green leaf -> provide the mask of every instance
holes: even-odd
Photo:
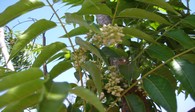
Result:
[[[67,23],[71,23],[78,24],[81,26],[83,26],[87,28],[89,30],[91,30],[97,33],[100,33],[100,30],[93,24],[88,24],[86,20],[84,20],[82,15],[79,15],[75,13],[66,13],[65,15],[66,21]]]
[[[142,31],[135,28],[126,27],[124,28],[123,29],[123,33],[129,35],[142,39],[143,39],[149,42],[157,44],[155,43],[157,43],[153,38],[153,37],[147,34]]]
[[[94,2],[91,0],[85,0],[83,3],[81,8],[77,13],[82,15],[95,14],[103,14],[107,15],[112,16],[112,12],[110,8],[105,4],[98,2]]]
[[[80,97],[82,98],[91,104],[99,110],[99,112],[105,112],[105,110],[99,99],[97,98],[95,94],[94,94],[90,91],[89,90],[82,87],[76,87],[71,90],[69,91],[74,94],[75,94]]]
[[[26,30],[25,31],[21,36],[19,36],[18,40],[15,45],[14,45],[10,55],[10,59],[12,58],[22,49],[31,41],[39,35],[44,32],[56,26],[57,25],[53,22],[43,19],[42,19],[38,21],[33,24]]]
[[[32,106],[37,105],[35,104],[39,103],[41,96],[41,94],[40,93],[36,94],[38,93],[34,94],[25,98],[21,100],[19,100],[8,105],[1,111],[4,112],[21,112],[25,109]]]
[[[195,27],[195,15],[190,15],[186,17],[181,21],[184,23],[186,23],[191,26]]]
[[[21,100],[33,94],[39,90],[43,87],[43,80],[39,79],[35,79],[37,80],[30,81],[22,84],[10,89],[4,94],[0,96],[0,108],[12,103],[15,103],[13,102]]]
[[[176,98],[175,92],[170,83],[170,82],[163,78],[159,76],[153,75],[150,76],[150,77],[143,79],[143,84],[144,88],[149,95],[150,98],[158,104],[160,105],[169,112],[175,112],[177,111],[177,107]]]
[[[189,49],[187,48],[191,48],[195,46],[195,41],[188,36],[183,30],[177,29],[176,30],[168,31],[170,32],[166,33],[166,37],[167,36],[171,38],[181,44],[184,48]]]
[[[181,58],[186,60],[193,64],[195,64],[195,57],[194,59],[195,55],[195,54],[185,54],[181,56]]]
[[[49,45],[45,46],[44,47],[39,56],[37,57],[32,66],[35,67],[39,67],[45,63],[48,59],[60,50],[66,47],[66,45],[64,43],[60,42],[56,42]]]
[[[66,34],[63,36],[61,37],[71,37],[79,35],[85,34],[89,32],[89,29],[85,28],[87,27],[81,26],[76,28],[75,28],[72,30],[67,34]]]
[[[77,6],[82,4],[84,0],[63,0],[61,1],[66,3],[66,5],[71,5],[71,7]]]
[[[195,64],[189,63],[188,61],[180,59],[176,59],[172,61],[171,64],[171,70],[175,76],[177,80],[179,80],[184,88],[193,96],[194,99],[195,97],[195,80],[194,82],[195,76]]]
[[[118,48],[112,47],[103,47],[101,51],[108,57],[111,58],[117,58],[124,57],[128,57],[128,54],[123,50]]]
[[[132,77],[133,74],[132,73],[133,71],[131,70],[135,70],[129,65],[131,64],[126,64],[124,65],[120,65],[119,68],[120,73],[122,74],[127,81],[130,81]]]
[[[109,47],[103,47],[101,51],[105,54],[104,55],[110,58],[112,57],[115,58],[120,58],[120,57],[114,50]]]
[[[54,3],[56,3],[60,1],[61,0],[53,0]]]
[[[132,78],[133,79],[137,79],[140,75],[140,72],[138,67],[137,66],[134,62],[131,62],[131,63],[123,65],[120,65],[119,68],[120,73],[123,75],[126,80],[130,82]]]
[[[72,64],[70,62],[64,61],[62,61],[60,62],[52,68],[53,69],[49,72],[50,76],[50,79],[53,79],[65,71],[71,68],[72,68]]]
[[[76,36],[76,40],[75,38],[76,43],[85,49],[89,50],[90,52],[94,54],[99,58],[104,61],[103,57],[101,55],[99,50],[95,47],[89,43],[85,41],[84,42],[81,38],[77,37]]]
[[[42,112],[59,112],[59,111],[63,105],[63,101],[64,101],[68,94],[69,88],[70,90],[70,85],[68,83],[64,82],[54,82],[51,84],[51,88],[49,88],[49,89],[42,101],[39,106],[39,110],[37,111]]]
[[[81,66],[85,69],[85,70],[89,72],[90,76],[91,75],[95,85],[99,93],[99,95],[102,91],[102,81],[101,83],[102,79],[102,77],[101,79],[102,75],[100,69],[96,66],[97,65],[92,62],[88,61],[86,62]]]
[[[138,1],[150,4],[156,5],[167,10],[179,15],[181,15],[176,11],[175,11],[173,7],[169,4],[164,1],[160,0],[138,0]]]
[[[125,95],[125,99],[126,101],[128,106],[132,112],[146,112],[145,106],[143,101],[139,98],[140,97],[134,94],[130,94],[126,96]]]
[[[166,24],[170,24],[167,20],[160,16],[154,13],[150,12],[147,11],[143,9],[133,8],[130,8],[126,9],[120,12],[119,17],[135,18],[142,19],[147,19],[152,20],[157,22]]]
[[[31,69],[15,73],[4,77],[0,79],[0,91],[2,91],[10,88],[24,83],[30,81],[37,79],[38,79],[43,76],[43,74],[41,70],[37,68],[29,68]]]
[[[160,68],[154,72],[154,75],[158,75],[168,80],[171,84],[174,89],[178,88],[177,87],[177,81],[168,67],[164,66]]]
[[[148,47],[147,50],[148,55],[149,55],[154,58],[156,58],[162,61],[165,61],[169,59],[174,56],[174,52],[168,47],[164,45],[152,45]]]
[[[25,13],[35,9],[40,8],[44,6],[44,3],[38,0],[20,0],[20,1],[11,6],[8,7],[8,9],[7,7],[5,11],[0,14],[0,26],[4,26],[5,25],[12,20],[21,15],[25,14]]]

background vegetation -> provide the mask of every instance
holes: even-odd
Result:
[[[177,112],[176,93],[183,93],[195,100],[195,68],[194,51],[195,47],[194,40],[195,16],[191,14],[188,0],[186,7],[181,1],[175,0],[170,0],[166,2],[154,0],[117,0],[113,1],[107,0],[57,0],[42,2],[38,0],[21,0],[8,8],[0,14],[0,26],[4,26],[14,19],[32,10],[45,7],[50,7],[59,22],[55,22],[48,18],[37,20],[28,27],[23,33],[13,36],[11,31],[6,32],[7,40],[10,51],[10,60],[13,60],[15,68],[21,67],[15,71],[11,71],[2,66],[0,73],[0,91],[5,93],[0,96],[0,107],[5,112],[19,112],[25,109],[36,109],[41,112],[78,112],[82,111],[91,112],[99,111],[116,112],[120,111],[125,112],[155,112],[160,111],[162,107],[169,112]],[[45,33],[60,24],[65,34],[59,38],[67,38],[70,43],[65,43],[57,41],[47,45],[44,43]],[[56,82],[52,79],[71,68],[75,68],[76,72],[74,74],[79,83]],[[57,9],[54,9],[53,5],[60,2],[65,5],[81,6],[80,10],[74,13],[65,13],[61,18],[58,14]],[[75,101],[65,105],[63,101],[69,101],[67,96],[70,94],[76,94]],[[43,39],[43,44],[40,46],[32,42],[40,35]],[[59,61],[49,72],[46,65],[57,60]],[[66,24],[71,24],[75,27],[72,31],[67,31]],[[29,53],[29,49],[35,58],[28,59]],[[37,51],[33,53],[32,49]]]

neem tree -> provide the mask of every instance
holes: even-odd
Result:
[[[41,52],[37,57],[29,69],[18,72],[5,71],[0,73],[0,91],[4,91],[4,94],[0,96],[0,107],[5,112],[19,112],[28,108],[35,108],[41,112],[79,112],[83,111],[88,112],[116,112],[120,111],[125,112],[157,112],[161,107],[170,112],[177,112],[176,95],[175,91],[179,93],[183,92],[195,99],[195,42],[194,38],[195,32],[195,16],[190,13],[189,0],[187,0],[187,6],[177,0],[170,0],[167,2],[160,0],[80,0],[53,0],[52,3],[46,0],[46,4],[50,7],[59,21],[64,32],[64,38],[68,38],[71,47],[67,47],[65,42],[57,42],[44,46]],[[39,20],[31,25],[24,33],[20,35],[11,52],[10,56],[10,60],[18,55],[18,54],[25,46],[39,35],[56,26],[56,23],[47,18]],[[43,2],[36,0],[22,0],[9,7],[0,14],[0,26],[4,26],[10,21],[27,12],[39,8],[46,6]],[[56,2],[60,2],[74,6],[80,5],[81,9],[75,13],[67,13],[62,17],[59,16],[53,6]],[[70,68],[75,68],[76,72],[72,74],[77,78],[80,84],[63,82],[54,82],[53,79]],[[39,69],[43,66],[54,61],[58,58],[59,62],[49,71]],[[76,94],[75,102],[69,102],[69,105],[65,105],[63,102],[68,99],[68,94]],[[68,33],[64,24],[64,17],[67,23],[72,24],[76,27]],[[72,37],[76,37],[74,42]],[[85,35],[85,37],[79,35]]]

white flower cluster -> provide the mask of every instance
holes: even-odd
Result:
[[[122,37],[124,36],[123,32],[122,27],[120,27],[116,25],[112,26],[114,25],[107,24],[109,25],[104,25],[102,26],[104,27],[100,28],[101,32],[100,34],[94,34],[94,36],[91,36],[91,33],[93,32],[89,32],[90,37],[89,35],[88,38],[90,38],[93,44],[94,44],[99,47],[104,46],[102,45],[106,46],[115,45],[122,42]]]
[[[108,78],[108,83],[106,83],[104,87],[107,91],[107,93],[110,93],[115,96],[120,97],[123,90],[124,92],[124,89],[120,86],[119,85],[122,81],[123,79],[116,71],[112,70],[111,71],[107,78]],[[111,69],[113,69],[112,67]]]
[[[74,53],[72,57],[74,61],[74,67],[76,68],[80,67],[78,66],[80,65],[86,61],[87,57],[85,54],[86,50],[82,48],[78,48],[80,49],[77,49]]]
[[[118,43],[121,43],[122,41],[122,37],[124,36],[123,32],[122,27],[120,27],[116,25],[113,26],[109,24],[110,25],[104,25],[102,26],[104,27],[100,28],[102,35],[103,40],[103,44],[107,46],[114,45]]]

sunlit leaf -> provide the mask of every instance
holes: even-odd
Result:
[[[49,58],[62,49],[66,47],[66,45],[64,43],[60,42],[56,42],[49,45],[45,46],[44,47],[40,54],[36,59],[33,64],[33,67],[39,67],[45,63]]]
[[[126,96],[125,95],[125,99],[126,101],[128,106],[132,112],[146,112],[145,106],[143,101],[139,98],[140,97],[134,94],[130,94]]]
[[[88,71],[92,78],[97,89],[100,94],[102,90],[102,81],[101,83],[102,79],[101,77],[102,77],[100,69],[97,67],[95,63],[88,61],[89,62],[85,62],[82,66],[86,71]]]
[[[147,19],[161,23],[168,24],[170,24],[167,20],[160,16],[154,13],[150,12],[147,11],[143,9],[133,8],[128,8],[130,9],[126,9],[120,12],[119,17],[135,18],[143,19]]]
[[[10,55],[10,58],[12,58],[22,49],[31,41],[39,35],[44,32],[56,26],[56,24],[54,22],[43,19],[40,20],[34,23],[26,30],[25,31],[22,35],[18,37],[18,41],[16,43],[13,47]]]
[[[150,4],[156,5],[163,8],[176,14],[180,14],[176,11],[175,11],[173,7],[169,4],[164,1],[160,0],[138,0],[138,1]]]
[[[32,94],[32,95],[25,98],[21,100],[19,100],[15,102],[10,104],[3,109],[2,112],[21,112],[25,109],[29,107],[31,107],[37,104],[38,103],[39,103],[41,96],[41,94],[39,93],[37,94]]]
[[[168,47],[164,45],[161,45],[157,44],[159,45],[155,44],[157,45],[152,45],[147,48],[147,52],[151,57],[156,58],[160,60],[165,61],[174,56],[174,52]]]
[[[50,76],[50,79],[52,79],[56,77],[67,70],[71,68],[72,68],[72,66],[71,62],[63,61],[60,62],[52,68],[53,69],[49,72]]]
[[[97,98],[95,94],[94,94],[90,91],[89,90],[82,87],[76,87],[71,90],[69,91],[72,93],[73,93],[78,96],[85,100],[91,104],[99,110],[99,112],[105,112],[105,110],[99,99]]]
[[[166,37],[167,36],[171,38],[181,44],[184,48],[189,49],[187,48],[191,48],[195,46],[195,41],[188,36],[184,31],[179,29],[174,29],[176,30],[168,31],[170,32],[166,33]]]
[[[160,77],[161,76],[151,75],[150,77],[143,79],[143,82],[144,88],[149,95],[150,98],[158,104],[160,105],[169,112],[175,112],[177,111],[177,107],[176,98],[175,92],[171,85],[171,83],[164,78]]]
[[[195,80],[194,82],[195,76],[195,64],[189,63],[188,61],[180,59],[176,59],[172,61],[171,64],[171,68],[172,66],[171,70],[175,76],[177,80],[179,80],[184,88],[195,98]]]
[[[134,28],[127,27],[123,28],[123,33],[131,36],[135,36],[134,37],[143,39],[152,43],[157,43],[153,38],[153,37],[147,34],[142,31],[135,28]]]
[[[43,76],[43,74],[41,70],[37,68],[29,68],[31,69],[27,70],[16,73],[9,75],[6,76],[0,79],[0,91],[2,91],[18,85],[20,84],[24,84],[23,83],[37,79],[38,79]]]
[[[79,35],[85,34],[89,32],[89,29],[85,28],[87,27],[82,26],[80,27],[75,28],[72,30],[67,34],[66,34],[63,36],[61,37],[71,37]]]
[[[4,11],[0,14],[0,26],[3,26],[15,18],[27,12],[35,9],[40,8],[44,6],[44,3],[38,0],[20,0],[20,1],[11,6],[10,6]]]
[[[64,101],[68,94],[69,88],[70,90],[70,85],[68,83],[64,82],[54,82],[51,84],[51,88],[49,88],[49,89],[39,106],[39,110],[37,111],[42,112],[59,112],[59,111],[63,105],[63,101]]]
[[[0,96],[0,108],[12,103],[16,101],[18,101],[24,99],[24,98],[29,96],[33,94],[37,91],[41,89],[43,86],[43,80],[39,79],[35,79],[37,80],[29,81],[27,82],[22,84],[10,89],[4,94]]]
[[[107,15],[112,16],[112,12],[110,8],[105,4],[99,2],[95,2],[91,0],[85,0],[82,5],[82,8],[76,13],[84,15],[91,14],[103,14]]]

